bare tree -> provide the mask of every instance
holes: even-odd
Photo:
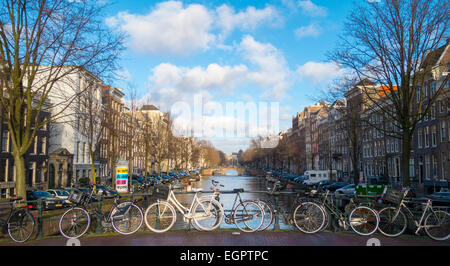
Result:
[[[432,91],[430,97],[425,97],[424,90],[427,86],[428,79],[435,72],[435,67],[427,60],[427,52],[434,51],[444,44],[448,37],[449,15],[449,2],[436,0],[386,0],[381,2],[359,1],[347,19],[344,32],[340,38],[337,49],[331,54],[330,59],[335,61],[354,72],[360,81],[368,79],[377,85],[367,85],[363,90],[373,110],[383,114],[383,118],[394,125],[395,130],[389,133],[395,134],[402,141],[402,156],[401,165],[405,186],[410,186],[409,162],[411,150],[412,136],[417,124],[429,111],[441,94],[445,92],[444,87],[448,77]],[[418,108],[413,105],[416,98],[420,98]]]
[[[0,81],[3,92],[0,96],[1,107],[4,121],[8,124],[13,147],[12,154],[14,158],[17,194],[26,198],[25,174],[25,165],[24,156],[33,141],[37,131],[64,111],[65,107],[75,99],[76,94],[68,101],[61,103],[62,107],[55,114],[55,106],[45,107],[49,94],[53,93],[55,84],[63,82],[64,78],[85,69],[100,77],[107,77],[117,66],[115,62],[121,49],[121,39],[106,30],[101,20],[104,6],[92,1],[42,0],[38,1],[16,0],[3,0],[0,5]],[[42,121],[37,120],[41,111],[50,111],[52,115]]]
[[[95,162],[99,157],[99,151],[101,142],[105,128],[104,118],[103,115],[105,110],[102,103],[101,86],[102,85],[101,81],[92,76],[85,84],[85,88],[76,100],[76,104],[72,107],[77,109],[73,110],[76,115],[76,121],[71,125],[86,139],[91,167],[92,179],[95,187],[97,183],[97,171],[95,166]]]

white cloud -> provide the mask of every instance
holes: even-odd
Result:
[[[149,91],[153,100],[169,109],[172,104],[181,101],[192,103],[192,99],[193,95],[199,93],[205,95],[209,100],[210,96],[208,91],[213,90],[225,90],[229,91],[234,89],[237,83],[244,80],[249,72],[245,65],[227,66],[222,66],[215,63],[208,65],[206,68],[199,66],[191,68],[178,66],[168,63],[162,63],[152,69],[152,73],[149,79]]]
[[[319,6],[315,4],[310,0],[307,0],[303,1],[298,1],[298,6],[302,9],[302,13],[309,16],[316,17],[323,17],[327,16],[327,9],[324,7]]]
[[[316,23],[312,23],[309,25],[300,27],[295,30],[295,34],[299,39],[305,37],[310,37],[308,36],[314,37],[318,37],[321,33],[321,28]]]
[[[135,51],[149,53],[158,53],[180,55],[188,55],[193,52],[207,50],[213,47],[217,47],[223,49],[230,49],[230,46],[224,45],[224,40],[235,30],[251,31],[262,25],[279,25],[282,20],[277,11],[274,7],[269,5],[262,9],[257,9],[253,6],[249,6],[244,10],[236,12],[233,7],[223,4],[215,9],[209,9],[205,6],[200,4],[192,4],[184,6],[182,2],[176,1],[169,1],[159,3],[148,13],[144,15],[136,14],[130,14],[128,11],[120,12],[116,15],[106,19],[106,24],[111,28],[128,34],[128,46]]]
[[[339,66],[336,62],[319,62],[309,61],[303,65],[299,66],[296,71],[300,78],[309,80],[313,83],[325,82],[329,81],[334,78],[335,78],[344,74],[345,70]]]
[[[126,69],[120,69],[115,71],[116,77],[118,80],[125,81],[130,81],[132,76],[131,77],[131,73]]]
[[[145,15],[141,15],[131,14],[126,11],[120,12],[115,16],[106,19],[107,25],[112,28],[126,33],[129,38],[129,47],[140,52],[174,54],[187,54],[194,51],[208,49],[215,41],[215,36],[210,32],[214,20],[213,14],[202,5],[196,4],[189,5],[184,8],[182,2],[169,1],[157,4],[155,8]]]
[[[221,29],[220,39],[222,40],[228,36],[233,30],[237,28],[243,30],[254,30],[259,26],[263,24],[268,24],[275,25],[280,23],[281,19],[276,9],[271,6],[267,6],[263,9],[257,9],[252,6],[247,7],[245,11],[241,11],[236,14],[233,8],[225,4],[223,4],[216,9],[217,15],[216,25]]]
[[[264,96],[276,99],[284,98],[286,90],[290,89],[289,78],[290,72],[286,64],[286,61],[282,53],[275,47],[269,43],[266,44],[255,41],[253,37],[248,35],[244,37],[239,46],[239,50],[241,50],[244,58],[256,66],[257,66],[257,69],[249,74],[249,79],[265,89]]]

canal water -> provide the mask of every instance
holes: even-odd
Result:
[[[228,171],[226,176],[204,176],[198,181],[192,182],[183,189],[174,190],[177,192],[192,192],[192,188],[202,188],[204,192],[201,194],[204,196],[212,195],[206,192],[212,191],[212,180],[219,182],[224,187],[220,187],[220,191],[231,191],[234,189],[244,189],[244,193],[240,193],[243,200],[253,200],[257,199],[268,200],[273,204],[277,204],[280,208],[281,212],[285,212],[291,209],[295,195],[288,195],[272,196],[267,193],[270,189],[271,183],[268,183],[264,177],[242,176],[238,176],[232,171]],[[236,195],[235,193],[220,193],[220,203],[224,205],[225,215],[231,215],[231,211]],[[193,198],[194,194],[190,193],[191,194],[176,194],[177,199],[185,206],[189,208]],[[283,220],[283,215],[279,214],[279,219],[278,229],[294,229],[293,225],[289,225],[285,218]],[[177,217],[177,221],[173,228],[176,229],[183,229],[188,227],[183,220],[183,216],[178,213]],[[227,224],[224,220],[220,227],[222,229],[228,229],[233,228],[237,229],[235,224]],[[275,221],[270,227],[265,230],[270,230],[275,228]]]

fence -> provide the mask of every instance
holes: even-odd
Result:
[[[33,213],[35,220],[34,236],[30,239],[36,239],[53,235],[59,235],[59,221],[61,216],[69,207],[52,210],[45,210],[44,206],[44,202],[41,198],[37,200],[30,200],[27,202],[16,202],[16,205],[26,208],[31,205],[37,206],[35,210],[29,210]],[[138,201],[138,205],[144,210],[154,201],[153,191],[148,190],[127,194],[121,194],[123,199],[132,198],[136,199]],[[270,194],[274,196],[273,204],[274,210],[278,210],[279,206],[279,202],[278,197],[283,195],[287,196],[291,196],[303,191],[284,191],[271,193],[267,191],[245,191],[242,193],[263,194]],[[101,197],[98,201],[89,204],[89,209],[95,209],[99,212],[107,211],[113,201],[112,199],[106,199]],[[101,217],[92,213],[91,214],[96,222],[94,229],[95,233],[102,233],[102,227]],[[271,230],[280,230],[280,219],[279,215],[275,215],[273,229]],[[178,191],[174,190],[174,194],[185,195],[194,194],[197,192],[183,191]],[[10,208],[11,202],[0,203],[0,209],[5,209]],[[221,190],[219,194],[234,194],[237,192]],[[214,191],[202,191],[201,194],[207,194],[214,193]],[[186,224],[185,230],[190,230],[189,224]],[[3,210],[2,214],[8,216],[7,212]],[[8,238],[8,236],[3,233],[2,238]],[[141,229],[146,230],[145,224]],[[226,210],[224,211],[228,212],[231,210]]]

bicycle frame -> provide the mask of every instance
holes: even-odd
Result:
[[[178,201],[172,189],[170,189],[169,194],[169,195],[166,201],[173,206],[175,206],[178,211],[183,214],[184,218],[189,219],[193,219],[194,217],[193,212],[193,208],[196,202],[200,204],[200,199],[206,197],[198,197],[199,192],[196,192],[189,208],[186,207]],[[210,197],[213,200],[214,195]],[[195,216],[196,219],[199,216]]]
[[[420,219],[416,220],[415,216],[411,210],[407,206],[404,202],[410,202],[403,199],[402,200],[399,205],[396,209],[396,213],[392,219],[396,219],[397,215],[399,214],[400,210],[407,210],[406,215],[408,215],[411,220],[412,218],[412,220],[417,228],[414,234],[418,234],[420,230],[426,227],[428,226],[422,225],[423,221],[424,223],[424,219],[429,212],[430,211],[434,213],[434,210],[432,206],[432,200],[428,199],[424,209],[420,217]],[[406,191],[405,194],[407,193]]]

